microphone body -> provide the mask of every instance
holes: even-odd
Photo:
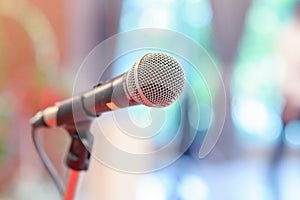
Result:
[[[77,122],[89,120],[90,117],[98,117],[101,113],[126,107],[134,105],[138,105],[129,95],[125,85],[126,73],[125,73],[113,79],[102,84],[97,85],[94,89],[83,94],[65,100],[61,102],[56,103],[56,105],[48,108],[36,114],[36,116],[32,118],[33,125],[38,126],[49,126],[47,127],[58,126],[71,125]]]
[[[31,120],[32,127],[42,127],[71,126],[78,123],[90,120],[91,117],[98,117],[101,113],[126,107],[140,104],[152,107],[163,107],[171,104],[179,97],[184,87],[184,73],[182,68],[175,58],[163,53],[150,53],[145,55],[132,66],[129,71],[110,80],[98,85],[91,90],[81,95],[75,96],[58,103],[55,105],[37,113]]]

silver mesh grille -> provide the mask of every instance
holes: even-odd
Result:
[[[149,53],[142,57],[128,72],[126,79],[127,88],[128,92],[132,99],[138,103],[153,107],[163,107],[171,104],[179,97],[183,90],[184,86],[184,72],[181,66],[175,58],[166,54],[162,53]]]

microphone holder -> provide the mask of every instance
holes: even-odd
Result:
[[[88,170],[89,165],[90,161],[90,153],[92,149],[93,143],[93,136],[90,132],[90,128],[91,120],[87,121],[81,122],[75,125],[69,126],[64,128],[68,131],[71,138],[71,142],[69,150],[66,157],[66,165],[71,169],[70,174],[68,186],[67,186],[65,195],[64,200],[73,200],[75,193],[80,171],[84,171]]]

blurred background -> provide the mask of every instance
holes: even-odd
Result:
[[[225,84],[228,101],[227,119],[221,137],[212,152],[205,159],[198,160],[197,154],[210,123],[212,113],[210,102],[218,103],[218,96],[216,91],[208,91],[202,78],[186,74],[193,88],[198,91],[196,97],[200,107],[201,122],[196,126],[190,121],[193,116],[191,104],[187,99],[185,127],[182,142],[192,129],[197,135],[192,145],[181,158],[171,165],[154,173],[136,175],[119,172],[104,166],[92,159],[90,169],[81,176],[75,199],[143,200],[147,199],[166,200],[216,200],[220,199],[241,200],[297,200],[300,195],[300,120],[300,22],[300,3],[295,0],[279,0],[275,1],[263,0],[158,0],[137,1],[129,0],[95,0],[91,1],[67,0],[0,0],[0,176],[0,199],[10,200],[19,199],[61,199],[38,157],[31,140],[29,119],[38,111],[72,95],[72,85],[79,66],[90,51],[102,41],[117,33],[142,28],[161,28],[177,31],[191,38],[204,47],[217,65],[221,73]],[[68,169],[64,166],[66,152],[70,141],[68,135],[62,130],[42,130],[42,136],[45,148],[65,183],[68,177]],[[177,123],[176,118],[177,110],[174,106],[168,114],[174,117],[168,122],[169,127]],[[109,71],[109,78],[121,73],[116,68]],[[94,83],[90,83],[87,77],[86,88],[92,88]],[[119,64],[131,67],[131,62]],[[164,142],[162,136],[156,145]],[[162,135],[171,130],[162,130]],[[204,69],[207,63],[202,63]]]

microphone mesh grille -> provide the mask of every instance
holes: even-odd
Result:
[[[175,58],[164,53],[149,53],[142,57],[140,61],[136,63],[128,72],[126,79],[127,86],[128,92],[132,99],[138,103],[153,107],[163,107],[171,104],[179,97],[183,90],[184,86],[184,72],[181,66]]]

